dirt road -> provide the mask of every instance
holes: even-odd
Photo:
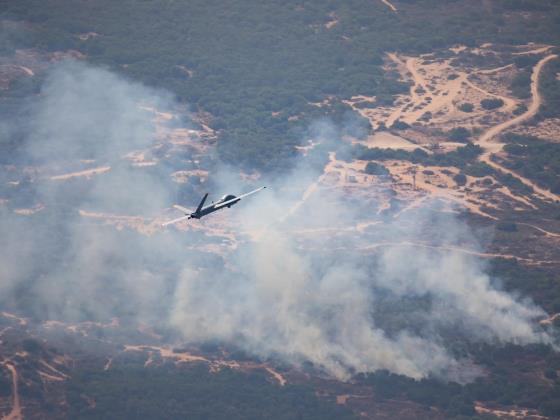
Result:
[[[83,177],[90,178],[95,175],[105,173],[111,170],[111,166],[105,166],[103,167],[94,168],[82,171],[65,174],[53,176],[50,177],[51,180],[67,180],[76,177]]]
[[[531,77],[531,91],[532,101],[526,112],[511,119],[490,128],[479,137],[476,143],[484,149],[484,153],[480,156],[480,160],[500,171],[511,175],[526,185],[532,187],[536,193],[552,201],[560,200],[560,196],[540,187],[533,182],[496,163],[491,160],[491,155],[499,152],[504,148],[504,143],[493,141],[494,138],[509,128],[522,123],[530,119],[536,115],[542,102],[542,98],[539,92],[539,79],[543,66],[550,61],[558,57],[556,54],[550,54],[539,61],[533,69]]]
[[[12,405],[12,409],[10,413],[2,418],[2,420],[23,420],[21,412],[20,398],[19,394],[18,385],[18,374],[16,368],[10,362],[5,362],[4,365],[11,372],[12,376],[13,401]]]
[[[420,58],[409,57],[404,61],[394,53],[388,53],[388,57],[401,68],[401,72],[406,68],[407,77],[411,78],[412,82],[409,93],[410,97],[410,101],[404,104],[392,112],[385,121],[386,127],[390,127],[398,120],[411,124],[417,122],[427,113],[435,114],[443,108],[451,105],[453,101],[462,89],[463,83],[467,83],[467,73],[456,72],[458,77],[447,81],[439,86],[438,93],[429,88],[429,82],[419,73],[418,66],[421,62]],[[438,64],[441,70],[446,69],[449,65],[449,59]],[[429,96],[430,100],[426,100]]]
[[[466,78],[465,78],[464,82],[470,87],[475,90],[485,95],[500,99],[504,102],[505,106],[501,111],[504,112],[510,112],[516,107],[517,103],[516,101],[508,97],[495,94],[483,89],[476,85]]]
[[[397,12],[397,9],[390,1],[386,0],[381,0],[384,4],[388,6],[393,12]]]
[[[535,264],[537,265],[545,263],[551,263],[551,261],[544,261],[520,257],[516,255],[509,254],[491,253],[482,252],[471,249],[451,245],[447,246],[441,246],[409,241],[402,241],[400,242],[385,242],[372,244],[359,249],[363,251],[370,251],[384,247],[395,247],[399,246],[408,247],[414,247],[432,249],[444,251],[461,253],[483,258],[497,258],[516,259],[524,262],[527,264]]]

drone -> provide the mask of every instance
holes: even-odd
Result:
[[[264,186],[250,192],[237,196],[231,194],[225,195],[219,200],[216,202],[204,207],[204,204],[209,194],[207,193],[204,195],[195,211],[192,211],[180,205],[173,205],[174,208],[184,213],[184,216],[178,218],[164,223],[161,226],[167,226],[184,220],[195,219],[200,219],[205,216],[212,213],[225,208],[230,208],[241,200],[241,199],[267,188]]]

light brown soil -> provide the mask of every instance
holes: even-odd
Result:
[[[549,200],[560,200],[560,196],[540,187],[530,180],[521,176],[510,170],[496,163],[491,160],[491,155],[500,152],[503,148],[504,144],[493,140],[502,132],[512,127],[520,124],[535,116],[542,102],[541,96],[539,92],[539,77],[543,67],[547,62],[558,57],[557,55],[551,54],[540,60],[534,67],[531,77],[531,91],[532,101],[526,112],[509,120],[494,126],[485,132],[477,139],[476,143],[484,149],[484,153],[481,155],[480,160],[500,171],[510,174],[525,184],[533,188],[536,193]]]
[[[331,29],[338,24],[339,21],[337,15],[334,13],[336,12],[332,12],[328,14],[331,20],[326,23],[324,25],[326,29]]]
[[[202,362],[208,364],[211,372],[216,372],[225,367],[233,369],[242,370],[263,369],[268,373],[278,382],[280,386],[284,386],[287,382],[286,378],[273,368],[264,364],[259,364],[251,362],[238,362],[234,360],[216,359],[212,359],[196,355],[186,352],[174,352],[171,348],[167,347],[135,345],[126,345],[124,351],[133,351],[148,352],[149,356],[145,364],[146,366],[154,363],[153,357],[156,352],[161,358],[174,360],[177,363],[185,363]]]
[[[525,51],[512,53],[512,55],[524,55],[535,54],[539,54],[543,53],[547,51],[552,47],[550,46],[544,46],[542,47]]]
[[[29,216],[39,212],[45,209],[45,207],[43,204],[39,204],[32,208],[15,209],[14,212],[15,213],[19,215]]]
[[[89,179],[96,175],[100,174],[105,173],[111,170],[111,166],[100,167],[66,174],[51,176],[49,179],[58,181],[61,180],[66,180],[77,177],[85,177]]]
[[[388,0],[381,0],[384,4],[390,8],[393,12],[397,12],[397,8]]]
[[[10,413],[2,418],[2,420],[23,420],[21,408],[20,398],[18,386],[19,378],[18,373],[15,367],[12,363],[8,362],[3,362],[4,366],[11,372],[12,376],[12,392],[13,398],[12,409]]]
[[[439,246],[423,243],[407,241],[403,241],[401,242],[387,242],[371,244],[360,249],[364,251],[369,251],[384,247],[393,247],[397,246],[414,247],[434,249],[438,250],[463,253],[483,258],[499,258],[516,259],[528,264],[535,264],[537,265],[545,263],[549,263],[552,261],[544,261],[527,258],[523,258],[512,254],[490,253],[481,252],[471,249],[454,246]]]
[[[516,419],[548,419],[548,417],[543,416],[539,415],[536,410],[519,408],[513,408],[509,410],[492,408],[485,407],[482,403],[476,401],[475,406],[475,411],[479,414],[489,414],[499,418]]]

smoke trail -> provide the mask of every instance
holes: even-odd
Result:
[[[165,145],[144,105],[170,110],[176,106],[169,96],[125,80],[105,70],[67,62],[52,71],[33,110],[26,141],[28,161],[19,166],[34,164],[36,175],[27,188],[10,195],[10,203],[19,201],[23,192],[30,206],[41,202],[47,209],[30,218],[14,215],[12,207],[3,207],[0,225],[2,237],[17,245],[0,255],[2,304],[6,308],[18,301],[39,318],[83,319],[119,317],[177,329],[186,343],[217,341],[237,346],[255,356],[276,358],[297,365],[307,362],[342,380],[356,373],[383,369],[417,378],[433,375],[454,379],[469,379],[464,363],[447,348],[445,337],[450,331],[468,341],[530,343],[551,341],[534,321],[545,313],[531,303],[495,289],[480,263],[465,254],[410,246],[425,242],[424,231],[429,230],[436,245],[454,245],[470,236],[468,228],[451,217],[438,217],[430,206],[392,222],[376,217],[375,197],[364,200],[316,182],[322,170],[304,160],[289,174],[265,182],[270,188],[218,217],[194,223],[217,225],[219,220],[237,239],[235,251],[228,251],[201,232],[155,231],[148,237],[91,222],[79,215],[78,210],[140,217],[138,224],[148,224],[175,200],[178,189],[169,176],[192,160],[191,149]],[[220,165],[211,172],[211,192],[240,193],[254,187],[241,182],[236,169]],[[82,168],[83,160],[110,170],[89,180],[52,181],[51,176]],[[323,122],[311,128],[309,133],[328,147],[339,144],[340,130]],[[155,166],[138,168],[122,157],[136,150],[153,156]],[[225,256],[203,251],[210,243]],[[361,222],[377,220],[367,228],[357,228]],[[199,187],[190,187],[190,193],[202,193]]]

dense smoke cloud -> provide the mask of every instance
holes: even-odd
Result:
[[[131,151],[151,149],[156,143],[154,122],[142,106],[170,109],[175,106],[170,97],[122,79],[108,71],[68,62],[52,71],[36,104],[26,141],[28,162],[45,168],[33,185],[30,204],[43,203],[47,209],[30,218],[15,215],[4,206],[0,223],[0,233],[13,245],[0,256],[2,305],[14,305],[14,298],[32,303],[26,308],[37,316],[66,319],[130,317],[137,321],[176,329],[183,341],[192,343],[215,342],[232,344],[260,358],[275,358],[298,365],[307,361],[331,375],[345,380],[354,373],[383,369],[417,378],[432,375],[458,380],[470,379],[468,361],[457,358],[445,345],[450,331],[466,340],[503,343],[551,342],[534,321],[545,313],[530,302],[496,289],[476,259],[461,253],[406,246],[427,239],[422,236],[426,225],[434,232],[431,238],[439,245],[452,245],[471,237],[468,228],[450,216],[441,216],[429,206],[393,221],[381,220],[360,230],[357,225],[375,217],[374,202],[362,202],[316,184],[306,191],[309,182],[322,174],[304,161],[289,175],[266,181],[270,189],[241,203],[228,213],[231,229],[238,239],[236,249],[223,258],[195,250],[211,240],[196,231],[179,232],[172,228],[147,237],[137,233],[89,222],[77,213],[82,210],[155,218],[176,199],[177,190],[169,175],[172,170],[163,159],[155,168],[135,168],[121,158]],[[83,159],[111,167],[110,171],[89,181],[51,182],[48,171],[67,169]],[[254,186],[241,182],[236,169],[219,165],[211,175],[212,193],[243,192]],[[336,143],[337,129],[324,122],[311,128],[311,134],[328,144]],[[191,223],[213,224],[212,218]]]

